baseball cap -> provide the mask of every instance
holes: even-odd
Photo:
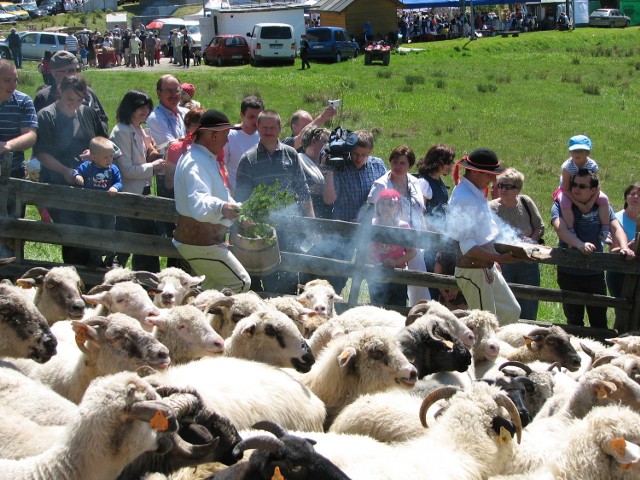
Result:
[[[52,70],[58,70],[65,67],[78,64],[78,60],[74,54],[68,51],[64,50],[60,50],[53,55],[51,59],[51,66]]]
[[[592,142],[588,136],[582,135],[575,135],[569,139],[568,145],[569,151],[580,150],[592,150]]]

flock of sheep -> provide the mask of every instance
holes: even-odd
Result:
[[[102,284],[86,292],[74,267],[29,269],[14,285],[5,279],[0,284],[0,412],[4,420],[0,425],[0,480],[45,479],[228,479],[325,479],[632,479],[640,479],[640,336],[622,335],[605,344],[590,339],[570,337],[562,328],[515,324],[500,328],[497,317],[485,311],[450,311],[432,300],[414,306],[407,316],[372,306],[354,307],[337,316],[333,304],[343,300],[323,279],[307,282],[299,296],[264,299],[251,292],[242,294],[197,289],[204,279],[170,267],[157,274],[119,268],[107,272]]]

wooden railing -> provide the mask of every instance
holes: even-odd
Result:
[[[6,214],[9,197],[15,199],[19,209],[24,205],[36,205],[40,208],[61,208],[83,212],[109,213],[118,216],[174,222],[177,216],[173,199],[122,193],[112,196],[105,192],[37,183],[0,176],[0,236],[12,240],[17,259],[15,263],[1,267],[0,277],[17,277],[32,266],[42,264],[36,259],[25,259],[23,246],[27,241],[177,258],[179,254],[169,238],[157,236],[115,231],[107,234],[102,230],[80,226],[56,224],[24,219],[12,219]],[[640,272],[640,260],[626,261],[619,255],[596,253],[586,256],[573,249],[551,249],[551,257],[538,263],[588,268],[625,273],[622,297],[612,297],[516,284],[509,285],[517,298],[551,302],[572,303],[615,308],[615,328],[619,333],[637,329],[640,317],[640,290],[637,285]],[[374,276],[380,281],[440,288],[457,288],[455,280],[452,276],[376,267],[366,263],[368,244],[358,249],[352,262],[283,251],[280,270],[320,275],[338,275],[352,278],[348,299],[348,306],[357,305],[361,280]],[[456,251],[456,243],[442,234],[329,220],[282,216],[276,216],[274,220],[277,225],[290,231],[307,232],[311,231],[344,239],[345,246],[355,236],[373,241],[398,244],[442,251]],[[98,284],[104,271],[78,268],[87,283]],[[593,329],[568,329],[598,337],[608,336],[616,333],[608,331],[598,333]]]

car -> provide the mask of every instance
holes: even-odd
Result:
[[[43,58],[45,50],[51,51],[52,54],[60,50],[64,50],[66,34],[41,31],[29,31],[27,32],[19,32],[22,43],[22,54],[24,60],[32,60],[39,61]],[[0,41],[0,58],[12,58],[8,44],[7,39]]]
[[[146,25],[146,29],[153,31],[158,34],[161,41],[161,52],[164,57],[173,57],[173,47],[169,41],[169,37],[173,30],[180,30],[186,28],[193,41],[192,50],[201,50],[201,34],[198,21],[190,20],[185,20],[175,17],[158,18]]]
[[[10,14],[16,15],[19,21],[29,20],[31,18],[28,12],[24,11],[19,5],[13,3],[5,2],[0,2],[0,9],[1,9]]]
[[[48,11],[44,9],[40,9],[35,2],[22,2],[24,3],[17,4],[30,15],[30,18],[38,18],[48,16]]]
[[[246,35],[249,39],[250,57],[250,62],[254,67],[263,62],[282,62],[290,65],[294,64],[297,51],[296,41],[294,35],[294,29],[292,25],[281,23],[260,23],[254,25],[252,31]]]
[[[589,15],[589,26],[596,27],[612,27],[610,28],[619,27],[624,28],[629,26],[631,21],[630,17],[626,16],[618,9],[596,9]]]
[[[4,11],[0,9],[0,24],[15,24],[17,21],[17,16]]]
[[[232,34],[227,34],[223,35],[215,35],[204,50],[203,59],[206,65],[210,65],[214,64],[221,66],[226,63],[240,63],[244,64],[249,63],[250,57],[249,45],[244,36]]]
[[[306,30],[306,34],[309,45],[308,59],[328,59],[338,63],[344,59],[357,57],[359,49],[357,42],[351,40],[352,37],[347,30],[337,27],[311,27]]]
[[[55,15],[59,13],[61,13],[60,5],[54,0],[44,0],[38,5],[40,9],[45,10],[47,11],[49,15]]]

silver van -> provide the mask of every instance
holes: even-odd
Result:
[[[252,32],[246,34],[249,39],[250,51],[250,63],[255,66],[265,62],[281,62],[293,65],[297,52],[296,41],[294,35],[294,29],[291,25],[282,23],[261,23],[254,25]]]
[[[193,41],[193,50],[201,50],[201,35],[198,21],[186,20],[178,18],[160,18],[153,21],[152,24],[157,25],[162,25],[160,29],[154,28],[152,30],[157,31],[161,40],[161,50],[164,57],[172,56],[173,52],[173,48],[169,40],[170,33],[174,30],[181,30],[186,27]]]

